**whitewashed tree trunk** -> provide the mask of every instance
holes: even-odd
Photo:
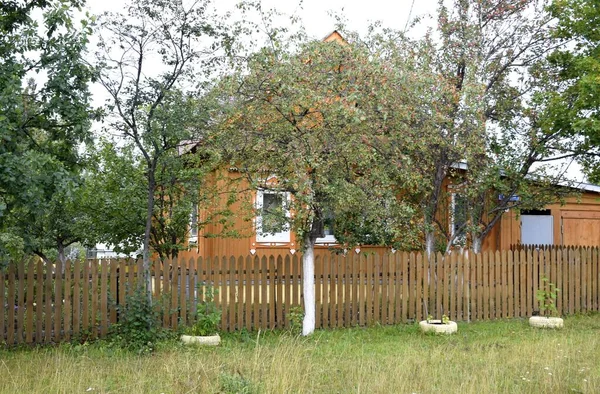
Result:
[[[304,305],[304,312],[302,335],[305,336],[312,334],[315,329],[315,299],[314,264],[315,260],[314,253],[315,240],[310,234],[305,237],[304,252],[302,260],[303,268],[303,283]]]
[[[472,249],[475,254],[480,253],[482,248],[482,237],[474,234],[472,236]]]
[[[425,235],[425,247],[427,255],[428,256],[432,256],[433,253],[435,253],[435,235],[434,231],[427,231]]]

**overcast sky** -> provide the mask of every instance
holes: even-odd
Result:
[[[262,0],[263,8],[276,8],[284,13],[299,15],[302,19],[309,35],[318,38],[323,37],[334,29],[335,22],[327,13],[332,12],[345,15],[350,29],[363,32],[370,21],[381,20],[385,26],[403,30],[410,15],[411,21],[415,16],[435,12],[437,0],[329,0],[304,0],[301,9],[297,0]],[[88,7],[92,13],[99,14],[105,11],[119,11],[126,2],[119,0],[88,0]],[[224,12],[233,9],[238,0],[217,0],[213,2],[219,10]]]

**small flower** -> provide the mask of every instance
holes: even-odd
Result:
[[[549,371],[548,375],[552,375],[551,371],[550,373]]]
[[[588,380],[587,379],[583,379],[584,382],[588,382]]]

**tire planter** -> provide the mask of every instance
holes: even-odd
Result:
[[[538,328],[551,328],[556,329],[563,328],[564,324],[563,319],[558,317],[533,316],[529,318],[529,322],[530,326]]]
[[[217,334],[212,336],[200,336],[182,335],[180,339],[184,344],[195,345],[211,346],[215,346],[219,345],[221,340],[220,336]]]
[[[429,322],[426,320],[419,322],[419,326],[422,332],[427,333],[429,332],[437,334],[453,334],[457,332],[458,328],[456,322],[450,321],[446,324],[442,323],[441,320],[429,320]]]

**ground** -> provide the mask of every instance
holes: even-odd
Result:
[[[566,317],[564,330],[542,330],[530,328],[525,320],[518,320],[472,323],[459,323],[459,334],[451,336],[436,336],[420,334],[416,325],[409,325],[317,331],[312,337],[304,338],[287,333],[243,333],[223,336],[223,346],[215,348],[184,347],[174,342],[161,344],[153,355],[142,356],[111,348],[105,343],[0,351],[0,392],[133,393],[428,393],[599,393],[600,387],[600,315]]]

